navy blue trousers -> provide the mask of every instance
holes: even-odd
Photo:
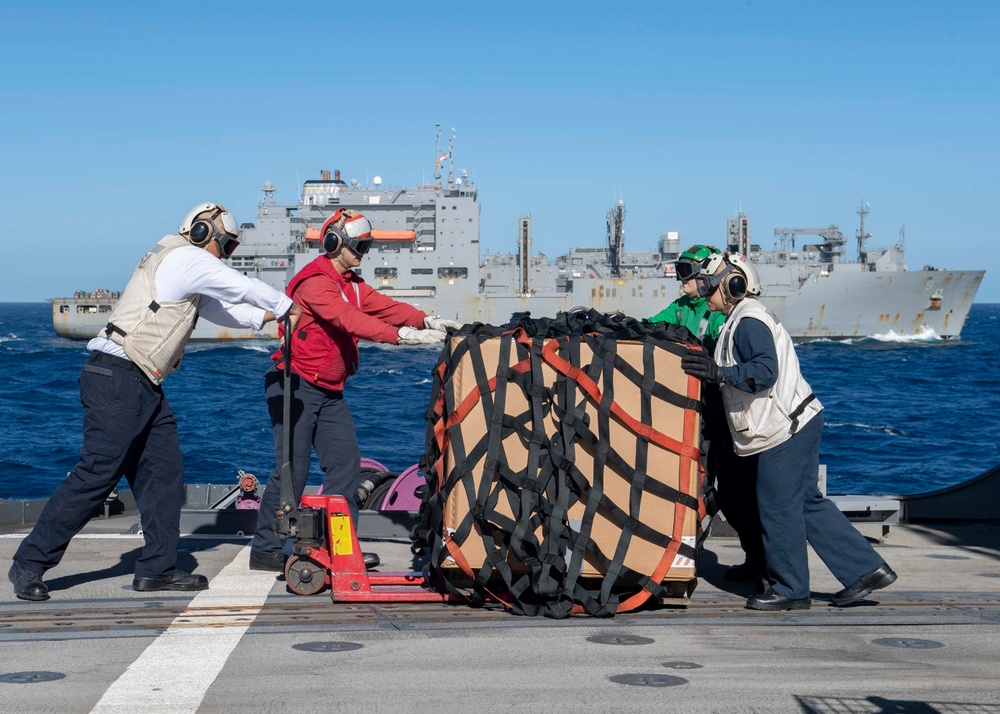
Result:
[[[757,456],[740,457],[734,451],[732,438],[718,389],[715,385],[706,385],[704,413],[704,433],[709,442],[707,465],[709,476],[715,479],[718,505],[726,520],[736,532],[748,564],[763,574],[765,570],[764,546],[757,497]]]
[[[884,562],[874,549],[830,500],[822,496],[818,488],[819,451],[824,421],[822,411],[786,442],[758,454],[757,477],[757,491],[768,575],[774,590],[781,596],[798,599],[810,597],[807,542],[837,579],[846,587]]]
[[[708,455],[709,472],[715,476],[718,503],[720,510],[737,535],[747,563],[761,574],[765,573],[765,559],[761,520],[757,500],[757,456],[742,457],[735,454],[731,437],[727,433],[724,437],[716,436],[716,440],[711,442]]]
[[[323,478],[323,494],[340,494],[345,496],[356,528],[358,516],[356,493],[361,479],[360,451],[352,418],[342,392],[333,392],[316,387],[292,372],[291,429],[290,454],[291,470],[296,502],[300,500],[308,480],[312,451],[315,447]],[[273,523],[280,500],[280,472],[282,463],[284,375],[282,371],[273,366],[265,374],[265,393],[273,430],[276,469],[270,475],[261,500],[257,526],[251,547],[256,553],[275,553],[281,551],[283,543],[273,530]]]
[[[31,533],[23,541],[13,557],[22,567],[41,574],[59,564],[70,541],[98,510],[123,476],[131,487],[139,510],[145,544],[135,567],[135,574],[144,577],[158,577],[174,569],[176,564],[180,514],[183,498],[183,462],[175,419],[161,388],[152,384],[140,370],[127,361],[95,354],[85,365],[79,377],[80,400],[83,406],[83,444],[78,462],[48,501]]]

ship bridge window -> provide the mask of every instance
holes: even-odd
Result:
[[[109,313],[113,310],[111,305],[100,305],[99,308],[99,312],[104,313]]]
[[[396,279],[398,276],[398,270],[394,267],[374,267],[374,277],[377,279]]]
[[[444,267],[438,268],[437,273],[439,278],[449,279],[458,278],[468,278],[468,269],[463,267]]]
[[[59,309],[60,313],[65,313],[69,311],[69,306],[64,304],[62,306],[61,304]]]
[[[433,274],[433,268],[411,268],[411,274],[416,275],[426,275]]]

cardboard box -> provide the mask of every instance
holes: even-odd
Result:
[[[623,545],[623,528],[603,505],[594,513],[590,536],[594,542],[577,570],[581,579],[605,577],[607,561],[625,546],[624,566],[642,575],[662,574],[660,582],[694,580],[695,564],[691,556],[698,530],[700,412],[683,406],[700,401],[700,381],[683,374],[679,361],[688,346],[664,341],[655,342],[650,351],[639,341],[590,340],[579,335],[563,338],[558,350],[551,339],[544,342],[553,360],[537,360],[533,368],[511,347],[505,366],[529,370],[530,384],[544,386],[542,429],[550,463],[565,489],[569,481],[552,456],[560,449],[572,451],[572,462],[588,485],[568,510],[568,526],[579,534],[589,501],[600,496],[594,482],[600,447],[578,437],[566,440],[560,408],[571,402],[575,416],[586,424],[584,428],[624,460],[624,466],[608,460],[603,471],[603,495],[613,504],[645,526],[686,544],[681,553],[636,533]],[[499,440],[500,462],[513,472],[523,474],[528,467],[531,439],[525,436],[534,426],[529,398],[520,385],[501,376],[496,382],[500,389],[480,385],[470,352],[453,365],[443,387],[447,402],[455,412],[464,403],[475,403],[461,419],[447,428],[447,448],[443,458],[443,473],[450,474],[464,460],[471,483],[450,489],[443,512],[445,532],[451,536],[470,513],[469,486],[475,494],[484,493],[484,478],[489,479],[485,489],[494,494],[496,516],[513,518],[510,501],[518,491],[502,488],[496,468],[490,468],[483,445]],[[490,526],[500,519],[477,519],[472,533],[460,544],[461,554],[475,572],[481,567],[497,540],[507,537]],[[501,338],[489,338],[480,343],[486,377],[496,377],[501,360]],[[490,419],[499,394],[508,426],[506,436],[499,421]],[[609,372],[604,364],[604,350],[616,350],[620,365]],[[649,381],[645,397],[639,383],[648,372],[659,386],[654,391]],[[645,487],[640,489],[637,471],[645,452]],[[507,564],[516,572],[528,568],[508,553]],[[579,343],[579,359],[572,359],[566,340]],[[546,538],[548,528],[544,522],[533,531],[540,542]],[[443,571],[458,571],[459,565],[450,558],[441,563]],[[602,420],[599,408],[602,401],[613,406],[611,414]],[[573,379],[560,373],[573,371],[568,361],[583,369]],[[461,338],[453,338],[448,350],[453,356]],[[476,459],[468,456],[478,445],[482,453]],[[521,431],[508,427],[520,417]],[[475,397],[486,390],[487,399]],[[573,553],[563,554],[569,564]]]

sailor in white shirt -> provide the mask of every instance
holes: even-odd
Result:
[[[183,463],[175,419],[160,385],[178,366],[198,318],[225,326],[261,328],[267,321],[289,317],[293,330],[300,314],[298,306],[282,293],[260,281],[245,276],[222,263],[240,244],[236,219],[222,206],[205,202],[188,211],[176,235],[165,236],[141,260],[100,334],[87,344],[92,353],[80,376],[80,395],[84,410],[84,441],[78,463],[49,500],[32,531],[15,553],[9,575],[18,598],[37,601],[50,598],[41,576],[60,561],[68,545],[124,476],[132,489],[140,513],[145,545],[135,567],[133,586],[138,591],[207,589],[207,578],[175,569],[183,494]]]

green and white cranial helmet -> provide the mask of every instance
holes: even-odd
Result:
[[[683,281],[690,280],[700,273],[704,262],[713,255],[717,255],[721,252],[713,246],[708,246],[701,244],[696,244],[683,252],[675,263],[675,274],[678,280]]]

